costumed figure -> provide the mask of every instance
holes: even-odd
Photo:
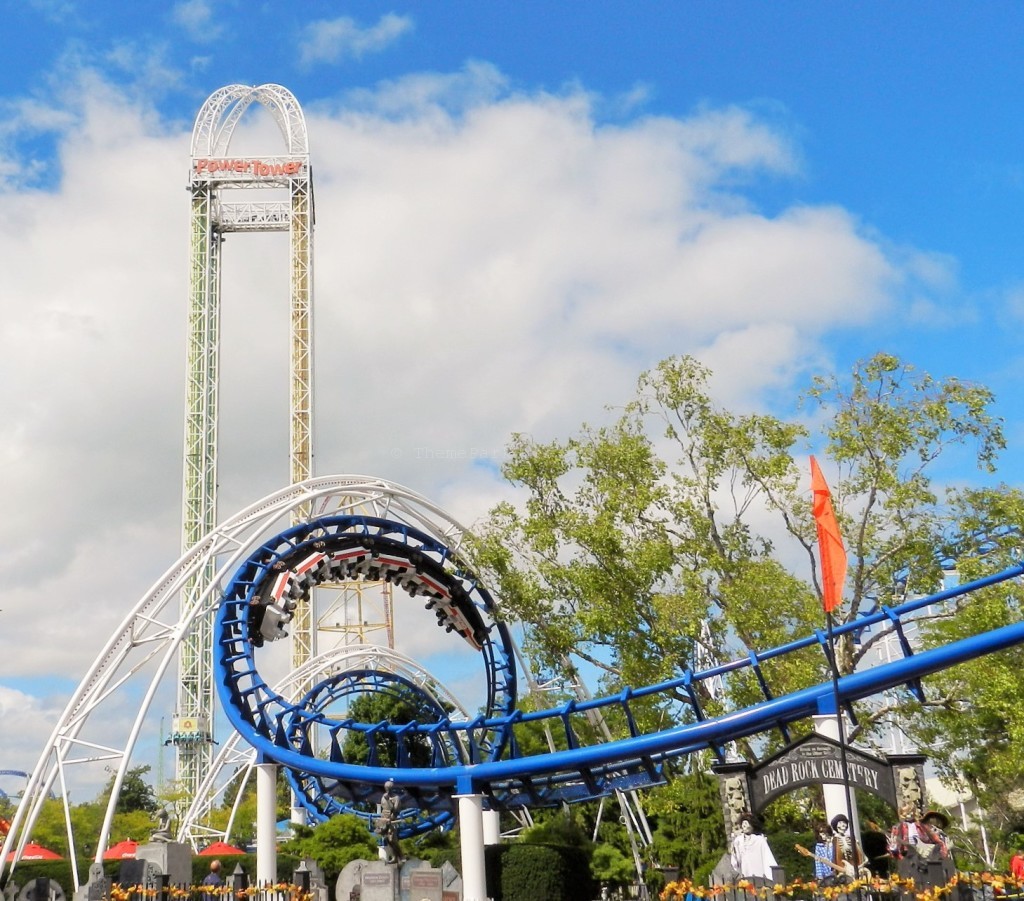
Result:
[[[909,803],[901,807],[899,813],[900,819],[890,832],[889,845],[890,853],[898,860],[902,860],[914,854],[916,847],[920,844],[930,844],[930,840],[919,826],[916,806]]]
[[[842,878],[847,881],[857,878],[865,879],[870,878],[870,871],[865,865],[863,856],[859,848],[855,848],[850,829],[849,818],[844,814],[838,814],[831,820],[831,827],[834,834],[833,842],[834,848],[833,860],[842,870]]]
[[[948,825],[948,818],[936,811],[929,811],[924,818],[918,819],[918,807],[907,803],[900,809],[900,821],[892,829],[889,843],[890,851],[897,860],[897,872],[903,878],[913,878],[918,886],[935,887],[945,886],[953,878],[954,870],[949,854],[949,847],[944,830]]]
[[[1024,880],[1024,848],[1019,848],[1010,860],[1010,872],[1013,877]]]
[[[389,779],[385,784],[379,807],[379,814],[375,824],[375,831],[382,839],[387,850],[385,859],[387,863],[401,864],[404,859],[401,852],[398,836],[398,821],[401,811],[401,802],[399,793],[394,789],[394,781]]]
[[[730,860],[732,866],[742,878],[751,880],[756,887],[761,887],[773,881],[772,869],[778,865],[756,818],[749,812],[743,814],[740,819],[740,831],[734,836],[731,847]]]
[[[940,856],[949,859],[952,855],[952,843],[946,832],[949,826],[949,819],[945,814],[939,811],[932,810],[925,813],[921,820],[921,826],[928,835],[934,844],[938,847]]]
[[[812,852],[798,844],[794,847],[800,854],[812,858],[814,862],[814,878],[820,887],[827,888],[835,884],[837,875],[842,871],[841,866],[835,863],[835,856],[834,834],[829,824],[823,821],[819,821],[814,824],[816,842]]]

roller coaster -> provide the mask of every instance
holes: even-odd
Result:
[[[767,651],[749,651],[727,664],[683,672],[664,683],[626,688],[612,696],[564,702],[545,710],[527,711],[518,706],[516,656],[499,608],[466,561],[465,530],[428,500],[396,484],[356,475],[314,478],[275,493],[227,521],[177,561],[125,618],[68,704],[28,781],[0,860],[24,847],[47,793],[56,788],[66,802],[72,768],[108,766],[115,780],[95,857],[102,859],[120,786],[144,729],[144,722],[185,633],[200,618],[214,623],[214,664],[222,710],[239,737],[262,758],[283,766],[314,822],[344,811],[370,818],[387,779],[393,780],[404,796],[400,833],[407,837],[451,822],[457,797],[481,794],[492,807],[512,810],[588,799],[665,782],[670,762],[708,748],[720,755],[728,742],[781,728],[903,685],[917,692],[922,678],[962,662],[1024,643],[1024,621],[916,653],[905,633],[910,622],[955,598],[1024,576],[1024,565],[864,616],[834,629],[836,636],[875,627],[898,635],[901,658],[777,697],[771,692],[771,667],[797,654],[829,654],[824,630]],[[259,667],[312,589],[326,580],[386,579],[407,596],[412,607],[427,607],[442,635],[479,661],[486,700],[472,717],[434,690],[433,681],[383,658],[353,657],[335,662],[334,671],[309,689],[272,686]],[[409,723],[361,722],[337,709],[357,694],[394,694],[416,699],[420,718]],[[700,702],[702,684],[751,673],[763,696],[756,704],[716,716],[706,715]],[[179,615],[173,604],[182,585],[213,562],[216,576]],[[558,750],[526,754],[521,731],[546,725],[559,736]],[[642,725],[652,703],[674,712],[673,726],[651,730]],[[593,725],[595,715],[622,726],[622,738],[608,741]],[[209,807],[197,800],[188,820],[201,821]],[[312,510],[307,522],[290,524],[295,509]],[[182,823],[178,835],[187,838],[191,823]],[[358,760],[350,751],[356,745],[366,752]],[[120,722],[123,737],[113,743]]]

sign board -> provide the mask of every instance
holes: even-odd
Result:
[[[305,160],[285,157],[268,157],[264,158],[198,158],[193,160],[191,177],[193,183],[211,182],[222,183],[262,182],[267,181],[278,184],[289,179],[306,176],[307,168]]]
[[[750,784],[752,810],[763,810],[766,804],[778,796],[803,786],[844,783],[843,753],[840,744],[819,734],[812,734],[787,747],[752,770]],[[851,786],[878,796],[895,808],[896,804],[895,786],[889,762],[847,746],[846,751],[846,768]]]

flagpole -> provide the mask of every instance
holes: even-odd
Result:
[[[827,655],[831,670],[838,740],[840,748],[841,772],[853,865],[858,868],[858,845],[854,821],[854,804],[850,780],[844,720],[838,685],[839,673],[832,611],[841,604],[847,562],[846,554],[827,483],[813,455],[810,460],[812,491],[812,511],[816,526],[821,567],[822,602],[827,624]]]
[[[833,699],[835,707],[844,797],[851,844],[852,864],[859,874],[858,857],[858,839],[856,834],[851,781],[850,779],[845,726],[839,692],[839,674],[836,654],[832,611],[826,611],[827,628],[828,656],[831,670],[833,690]]]

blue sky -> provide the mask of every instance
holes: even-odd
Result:
[[[188,123],[215,85],[278,82],[294,92],[306,109],[342,102],[346,94],[419,73],[455,73],[474,60],[496,67],[506,93],[581,89],[595,96],[594,117],[610,124],[649,115],[685,117],[701,109],[741,105],[790,139],[800,162],[797,174],[748,180],[742,194],[768,215],[795,203],[838,204],[887,241],[949,256],[952,301],[975,320],[966,345],[918,344],[920,365],[1010,386],[1016,375],[993,367],[989,348],[1014,327],[994,308],[1017,287],[1016,251],[1024,237],[1019,210],[1024,178],[1020,157],[1021,129],[1014,107],[1020,92],[1018,49],[1024,32],[1024,15],[1016,4],[899,3],[823,4],[813,2],[629,3],[458,2],[356,5],[207,2],[112,4],[39,1],[6,5],[0,55],[4,60],[0,99],[17,103],[29,98],[46,106],[84,66],[145,101],[169,123]],[[60,171],[47,157],[54,135],[31,130],[10,136],[13,153],[27,150],[47,164],[38,181],[49,186]],[[859,348],[854,334],[840,337],[857,352],[871,352],[874,331]]]
[[[511,432],[558,437],[629,398],[638,373],[671,353],[694,353],[712,365],[722,402],[783,412],[811,374],[848,371],[854,361],[885,349],[932,373],[981,381],[996,390],[1011,442],[999,477],[1017,482],[1022,434],[1017,335],[1024,320],[1021,64],[1024,10],[1012,3],[472,2],[274,4],[253,2],[112,3],[40,0],[4,4],[0,35],[0,294],[6,417],[0,428],[9,516],[1,529],[0,766],[28,768],[67,690],[82,677],[107,634],[178,553],[187,277],[187,146],[195,115],[209,94],[227,84],[281,83],[305,110],[316,182],[317,473],[358,472],[401,481],[471,524],[508,491],[494,474]],[[226,254],[221,505],[226,516],[281,486],[286,477],[285,255],[272,236],[232,237]],[[29,613],[59,654],[38,654],[17,627]]]
[[[792,132],[807,165],[798,184],[786,183],[782,196],[766,185],[760,198],[766,207],[799,199],[841,203],[892,238],[955,253],[965,278],[1013,280],[1012,252],[1021,236],[1016,200],[1024,187],[1015,104],[1020,94],[1019,46],[1024,35],[1024,15],[1017,4],[898,3],[826,4],[812,2],[620,3],[469,2],[413,3],[403,9],[386,4],[191,2],[176,4],[42,2],[4,3],[6,26],[0,38],[3,98],[50,97],[56,72],[82,64],[94,65],[115,83],[144,89],[160,113],[187,122],[214,87],[231,83],[283,83],[306,105],[409,73],[458,71],[468,60],[488,61],[508,78],[511,89],[560,91],[572,83],[611,99],[640,89],[644,100],[630,114],[686,115],[702,105],[744,104]],[[166,77],[138,85],[144,67],[153,66]],[[349,29],[337,28],[317,44],[314,34],[344,20]],[[386,15],[396,24],[380,29]]]

